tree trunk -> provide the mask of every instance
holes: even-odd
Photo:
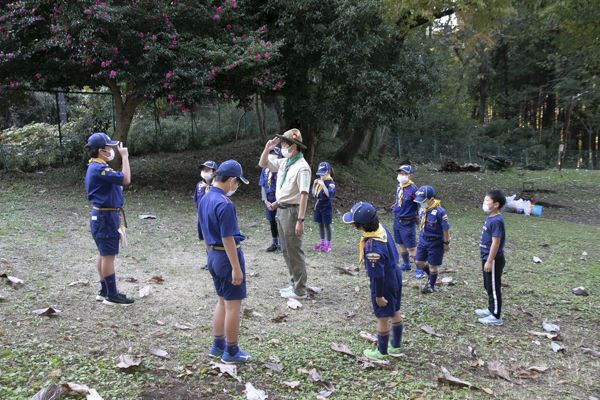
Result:
[[[265,107],[261,107],[261,104],[260,97],[259,93],[256,93],[255,98],[255,111],[257,118],[257,123],[262,140],[265,141],[267,140],[267,135],[265,131],[265,127],[264,120],[265,116],[263,112]]]
[[[127,143],[129,130],[138,105],[143,102],[143,96],[132,91],[128,93],[123,94],[117,84],[110,79],[107,84],[111,91],[115,103],[116,123],[114,139],[121,141],[125,146]]]
[[[565,111],[565,124],[563,129],[561,133],[561,139],[559,147],[559,152],[558,167],[559,171],[563,169],[568,142],[570,135],[570,130],[571,116],[574,105],[574,101],[571,98],[570,102]]]
[[[365,130],[361,129],[355,129],[351,131],[350,138],[340,147],[333,157],[334,161],[338,162],[344,165],[350,165],[358,152],[363,141],[365,137]]]
[[[278,126],[277,127],[277,133],[283,133],[283,131],[285,124],[282,105],[280,99],[278,95],[272,95],[268,96],[262,95],[263,102],[265,103],[267,107],[271,108],[276,112]]]
[[[362,156],[362,158],[368,158],[374,141],[376,129],[368,128],[365,131],[365,137],[360,147],[359,146],[359,151]]]
[[[481,50],[480,53],[481,63],[479,69],[479,103],[478,118],[479,122],[483,125],[486,121],[488,93],[489,80],[489,59],[488,54],[486,50]]]

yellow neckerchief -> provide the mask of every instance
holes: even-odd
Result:
[[[398,195],[398,199],[397,201],[398,207],[401,207],[402,203],[403,195],[403,189],[409,186],[414,184],[415,183],[411,180],[408,181],[408,182],[404,184],[400,184],[401,188],[399,191]]]
[[[106,164],[108,163],[104,160],[100,158],[90,158],[88,162],[88,165],[94,162],[96,162],[102,164]]]
[[[313,192],[315,197],[318,197],[319,193],[323,190],[322,186],[316,182],[313,185]],[[328,174],[321,176],[321,180],[324,182],[328,180],[332,180],[332,179],[329,173]]]
[[[441,205],[441,201],[436,199],[431,205],[426,208],[422,214],[420,224],[420,230],[423,230],[425,224],[427,213],[433,209]]]
[[[269,168],[268,171],[268,175],[267,182],[268,188],[271,188],[272,180],[273,173],[272,172]]]
[[[359,264],[362,264],[363,260],[364,252],[364,245],[365,239],[371,239],[379,241],[387,244],[388,239],[387,238],[387,234],[385,228],[380,224],[377,230],[372,232],[364,232],[360,240],[359,245],[359,253],[360,251],[359,260]]]

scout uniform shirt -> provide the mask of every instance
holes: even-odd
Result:
[[[397,185],[396,196],[396,202],[393,207],[393,211],[395,219],[403,219],[416,218],[418,213],[418,204],[414,202],[415,194],[418,189],[416,185],[411,181],[405,186],[399,184]]]
[[[261,173],[258,186],[265,189],[265,193],[267,197],[267,200],[271,202],[275,201],[275,196],[277,185],[277,172],[273,172],[268,168],[264,168]]]
[[[311,169],[304,157],[300,157],[296,162],[289,166],[286,173],[286,166],[288,159],[285,158],[276,160],[274,163],[268,162],[268,168],[273,172],[278,172],[278,177],[276,196],[276,200],[278,204],[282,204],[299,205],[302,192],[310,193],[311,177]]]
[[[92,206],[99,208],[119,208],[123,207],[124,201],[122,186],[124,175],[122,171],[116,171],[109,167],[105,161],[99,158],[93,158],[89,160],[87,172],[85,178],[85,187],[88,199]]]
[[[246,238],[240,233],[235,206],[222,189],[213,186],[204,196],[200,202],[198,208],[199,223],[201,228],[199,232],[200,239],[205,241],[207,245],[223,247],[222,238],[225,237],[233,236],[236,244],[238,244]]]
[[[425,241],[443,241],[443,232],[450,229],[450,225],[448,221],[448,217],[445,209],[439,205],[438,200],[435,200],[438,204],[426,209],[422,208],[419,210],[420,224],[420,240]]]

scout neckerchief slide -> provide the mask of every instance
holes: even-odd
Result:
[[[364,232],[360,240],[359,245],[359,253],[360,251],[359,260],[359,266],[363,263],[364,248],[364,243],[366,239],[371,239],[379,241],[385,243],[388,241],[387,234],[385,228],[380,224],[377,230],[373,232]],[[368,257],[373,253],[368,253],[367,257],[372,264],[374,265],[373,261],[370,259],[374,257]]]
[[[318,197],[318,196],[323,189],[322,185],[316,179],[313,185],[313,190],[312,190],[314,197]],[[329,173],[321,177],[320,180],[324,182],[332,179]]]
[[[397,201],[398,207],[401,207],[403,198],[404,187],[405,188],[414,184],[415,183],[411,180],[410,180],[404,184],[400,184],[400,187],[398,191]]]
[[[426,221],[427,213],[437,207],[441,205],[441,201],[439,200],[434,200],[434,202],[423,211],[421,217],[420,226],[420,230],[423,230]]]
[[[300,152],[294,156],[288,159],[287,160],[283,171],[281,176],[278,180],[280,183],[280,187],[282,187],[286,177],[289,168],[297,161],[302,158],[303,158],[303,154],[304,153]]]

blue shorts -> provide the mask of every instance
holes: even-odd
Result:
[[[413,220],[401,221],[398,217],[394,217],[394,238],[396,243],[405,247],[406,248],[416,248],[416,223],[414,219]]]
[[[92,209],[90,213],[90,230],[100,255],[103,256],[111,256],[119,254],[119,243],[120,237],[118,231],[120,223],[120,216],[118,211],[106,211],[94,210]]]
[[[265,218],[270,222],[274,222],[275,220],[276,215],[277,211],[276,209],[272,211],[271,211],[265,207]],[[276,200],[275,193],[268,193],[266,196],[267,201],[271,202],[269,203],[274,203]]]
[[[401,306],[402,288],[402,272],[397,266],[394,270],[396,276],[391,279],[384,279],[383,297],[389,302],[385,307],[379,307],[376,302],[376,292],[375,283],[371,281],[371,296],[373,312],[377,318],[392,317],[394,316],[395,312],[399,311]]]
[[[241,285],[236,286],[232,284],[232,268],[225,251],[209,249],[208,254],[208,269],[213,279],[215,289],[218,296],[222,297],[226,300],[241,300],[247,297],[246,285],[245,264],[244,255],[240,247],[238,250],[238,256],[243,276],[243,280]]]
[[[322,207],[318,206],[314,209],[313,218],[314,222],[321,224],[330,225],[332,224],[333,216],[333,209],[332,205]]]
[[[429,265],[437,266],[441,266],[443,261],[444,254],[443,243],[442,239],[433,241],[429,241],[421,239],[417,247],[415,259],[417,261],[427,261]]]

